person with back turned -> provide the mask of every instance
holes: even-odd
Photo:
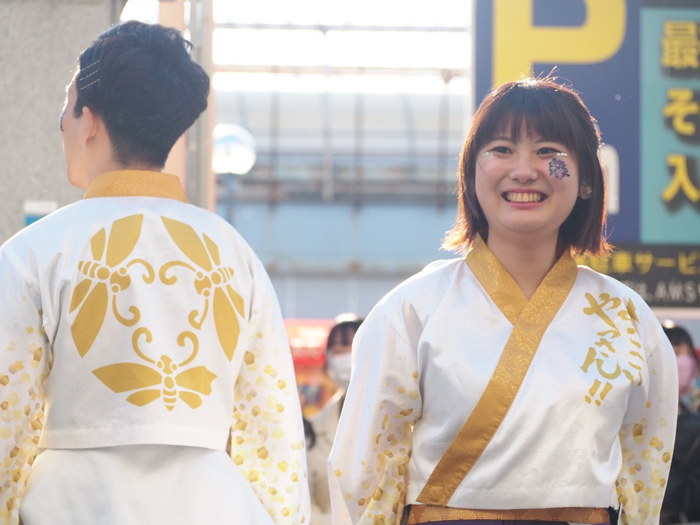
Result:
[[[31,525],[240,523],[270,525],[309,523],[309,507],[302,420],[290,353],[276,296],[260,261],[236,231],[218,216],[189,204],[178,178],[161,172],[172,146],[206,108],[210,78],[189,56],[190,44],[174,29],[128,21],[103,32],[80,56],[78,69],[69,86],[61,126],[69,182],[86,190],[84,199],[54,213],[17,234],[0,248],[0,517],[3,523]]]

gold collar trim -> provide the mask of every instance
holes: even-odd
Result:
[[[95,178],[91,183],[84,195],[84,199],[100,197],[134,197],[138,196],[168,198],[183,202],[187,202],[186,196],[178,177],[173,175],[157,172],[141,170],[122,170],[102,174]]]
[[[472,248],[466,256],[466,262],[483,288],[508,320],[514,325],[528,301],[527,299],[510,274],[491,251],[481,237],[477,235]]]
[[[505,418],[526,376],[544,333],[568,297],[574,284],[578,271],[576,264],[568,252],[561,257],[545,277],[528,302],[512,278],[479,238],[467,262],[490,296],[514,326],[494,372],[484,392],[467,420],[439,461],[417,499],[418,502],[446,507],[454,492],[481,456]],[[519,296],[508,288],[518,289]],[[514,305],[506,304],[507,300],[515,301]]]
[[[513,278],[488,247],[481,237],[477,235],[472,248],[466,256],[466,263],[489,296],[508,320],[514,325],[528,303],[527,299]],[[576,263],[567,250],[558,260],[542,281],[536,292],[543,287],[551,287],[554,282],[574,281],[578,271]]]

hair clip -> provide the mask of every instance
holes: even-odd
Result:
[[[549,175],[554,177],[555,179],[559,180],[564,178],[570,176],[567,168],[566,163],[558,158],[552,158],[549,163]]]
[[[79,78],[79,81],[84,81],[88,78],[96,74],[100,71],[101,68],[99,68],[94,71],[93,72]],[[82,70],[81,71],[82,73]]]
[[[99,78],[86,85],[79,88],[81,91],[85,89],[86,89],[94,84],[98,83],[100,80]]]
[[[92,67],[100,63],[100,61],[99,59],[79,70],[82,71],[80,72],[87,70]]]

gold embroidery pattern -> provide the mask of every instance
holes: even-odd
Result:
[[[114,221],[108,235],[104,227],[92,237],[90,243],[91,259],[79,262],[79,270],[85,278],[74,288],[69,313],[79,310],[70,329],[79,354],[83,358],[93,345],[102,327],[110,306],[115,319],[125,327],[134,329],[132,336],[132,349],[141,362],[127,362],[111,364],[94,370],[95,376],[115,393],[132,392],[125,400],[136,406],[144,406],[161,398],[167,410],[172,411],[179,399],[194,410],[202,405],[202,396],[208,396],[212,391],[211,384],[217,376],[204,366],[189,366],[199,354],[199,341],[197,332],[201,330],[208,316],[211,301],[217,335],[227,358],[231,361],[238,342],[240,328],[236,312],[242,317],[244,313],[243,298],[229,284],[235,270],[221,265],[218,245],[204,233],[201,238],[190,225],[161,216],[163,223],[171,239],[192,264],[184,261],[172,261],[165,264],[157,272],[163,284],[170,286],[175,284],[179,278],[168,273],[173,267],[185,268],[195,275],[194,287],[198,295],[204,298],[203,306],[190,312],[187,320],[193,329],[180,332],[176,339],[180,349],[192,344],[192,350],[186,359],[180,361],[170,353],[156,353],[144,351],[141,346],[153,342],[152,332],[146,327],[137,327],[142,314],[137,306],[130,306],[131,317],[122,316],[118,307],[117,295],[131,286],[130,267],[137,264],[144,268],[143,281],[147,284],[154,284],[156,272],[150,262],[137,258],[124,262],[131,256],[141,235],[143,215],[133,215]]]
[[[162,216],[163,222],[171,238],[186,257],[194,264],[196,268],[184,261],[172,261],[162,266],[159,273],[161,281],[168,286],[177,282],[177,277],[167,275],[170,269],[176,267],[184,268],[195,274],[195,290],[205,299],[201,312],[196,309],[190,312],[189,321],[193,328],[200,329],[208,315],[210,302],[213,302],[213,315],[218,338],[228,360],[232,360],[240,332],[240,328],[236,312],[242,317],[244,313],[243,298],[234,291],[229,282],[234,273],[233,268],[221,266],[218,246],[205,234],[200,238],[190,225]]]
[[[597,299],[592,295],[586,292],[585,297],[590,305],[583,309],[583,313],[588,316],[596,316],[606,324],[608,329],[597,333],[598,339],[589,349],[581,369],[584,373],[593,375],[592,385],[585,396],[585,401],[600,406],[613,389],[615,380],[623,375],[632,383],[642,386],[642,365],[645,359],[640,352],[641,346],[635,324],[638,320],[633,303],[629,300],[624,304],[622,298],[612,297],[607,293],[601,293]],[[630,351],[627,355],[617,352],[623,336],[638,350]]]
[[[135,259],[125,264],[123,263],[131,254],[140,237],[143,215],[132,215],[113,222],[108,241],[105,229],[101,229],[92,237],[90,244],[92,259],[79,263],[79,269],[85,277],[76,287],[72,295],[69,313],[73,312],[76,308],[80,308],[71,328],[72,337],[80,356],[84,357],[92,346],[102,326],[111,301],[113,314],[120,323],[128,327],[133,326],[140,321],[140,310],[134,306],[128,308],[133,317],[127,318],[121,315],[117,306],[117,294],[131,286],[131,278],[128,271],[133,264],[142,264],[147,272],[143,277],[144,282],[151,283],[155,278],[153,268],[145,260]]]
[[[116,393],[138,390],[125,400],[137,406],[143,406],[158,399],[161,395],[167,409],[172,412],[178,397],[195,410],[203,403],[199,394],[208,395],[212,392],[211,384],[217,376],[203,366],[190,367],[173,376],[176,371],[193,361],[198,352],[198,338],[191,332],[182,332],[178,338],[178,345],[183,347],[188,339],[193,343],[193,350],[188,358],[177,364],[167,355],[161,355],[157,361],[149,357],[139,349],[139,339],[143,334],[147,343],[152,342],[152,333],[146,328],[140,328],[133,333],[132,342],[135,353],[144,361],[156,367],[135,363],[119,363],[99,368],[93,372],[101,381]],[[191,390],[182,390],[177,387]]]

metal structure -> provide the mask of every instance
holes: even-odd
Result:
[[[304,7],[285,8],[290,19],[276,11],[232,0],[160,0],[162,13],[164,3],[185,13],[181,27],[195,46],[194,58],[210,72],[214,94],[208,110],[187,134],[185,184],[190,202],[213,209],[233,224],[249,242],[268,269],[287,317],[331,317],[346,309],[365,313],[392,287],[437,257],[440,240],[454,219],[457,158],[472,111],[470,34],[466,15],[437,23],[417,16],[409,23],[399,19],[387,24],[348,19],[347,23],[302,21],[293,15]],[[255,138],[257,162],[245,176],[211,173],[212,131],[216,124],[234,124],[248,130]],[[379,51],[393,50],[399,60],[335,60],[328,42],[335,38],[358,38],[381,42]],[[463,61],[438,60],[453,49],[435,49],[435,62],[402,60],[411,54],[399,44],[427,40],[433,37],[447,39],[457,36]],[[274,39],[281,34],[291,38],[313,34],[325,59],[312,60],[300,53],[287,60],[259,56],[280,51]],[[254,33],[260,49],[235,42],[227,44],[224,39]],[[228,19],[221,13],[228,9],[231,14]],[[266,5],[275,0],[261,0]]]
[[[213,184],[211,166],[212,136],[212,114],[215,110],[212,105],[210,96],[209,109],[202,114],[187,133],[187,166],[186,189],[190,202],[205,208],[213,209],[215,197],[212,190]],[[195,45],[193,52],[194,59],[211,74],[212,70],[212,51],[213,7],[212,0],[189,0],[189,27],[190,39]]]

